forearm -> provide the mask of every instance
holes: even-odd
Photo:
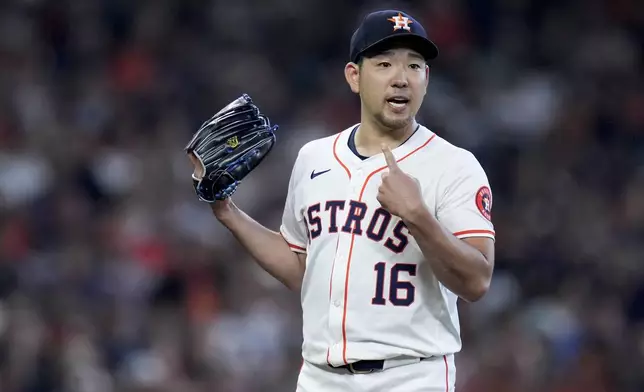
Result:
[[[280,233],[270,230],[259,223],[242,211],[231,201],[227,201],[224,208],[213,206],[213,211],[221,223],[228,228],[241,245],[246,249],[262,268],[290,289],[296,291],[300,289],[304,273],[305,264],[300,259],[297,254],[292,251]]]
[[[457,238],[445,229],[431,214],[426,208],[422,208],[404,220],[407,227],[419,246],[426,260],[431,266],[432,270],[439,281],[453,292],[468,301],[475,301],[481,298],[486,292],[490,282],[492,271],[491,264],[479,250]]]

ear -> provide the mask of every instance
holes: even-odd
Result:
[[[426,90],[429,82],[430,70],[430,66],[426,64],[425,67],[425,88]]]
[[[359,84],[360,70],[358,64],[351,62],[346,64],[344,71],[346,80],[350,87],[352,92],[359,94]]]

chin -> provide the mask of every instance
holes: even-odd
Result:
[[[378,118],[380,123],[387,128],[395,130],[396,129],[400,129],[405,127],[412,123],[414,117],[408,116],[398,116],[394,115],[394,116],[382,113]]]

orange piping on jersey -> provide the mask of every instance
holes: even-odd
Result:
[[[329,304],[331,303],[332,293],[332,286],[334,269],[336,258],[335,256],[333,261],[331,273],[329,281]],[[327,351],[327,355],[326,358],[327,364],[332,365],[329,361],[330,354],[330,350],[328,347]],[[337,236],[335,255],[336,253],[337,255],[337,251],[339,244],[339,232]]]
[[[348,364],[346,357],[346,319],[348,295],[348,279],[352,256],[355,234],[352,234],[345,276],[345,285],[343,317],[342,325],[343,345],[343,360],[345,364]],[[366,178],[363,184],[358,201],[361,202],[367,184],[373,175],[387,168],[386,164],[385,166],[379,168],[370,173]],[[426,146],[433,140],[436,135],[434,134],[424,143],[420,146],[401,158],[396,161],[400,162],[412,155]]]
[[[452,234],[455,236],[467,235],[474,234],[485,234],[495,236],[495,232],[490,230],[467,230],[463,231],[460,231]]]
[[[336,152],[336,147],[339,137],[340,139],[341,133],[339,133],[337,137],[335,139],[333,145],[333,154],[335,159],[345,170],[349,178],[351,178],[351,174],[349,170],[345,164],[340,160]]]
[[[445,355],[443,357],[445,365],[445,386],[446,384],[445,392],[449,392],[449,370],[447,358]]]
[[[280,230],[280,235],[281,235],[283,239],[291,249],[299,250],[302,251],[306,252],[306,248],[304,247],[299,246],[289,242],[285,237],[283,233]]]
[[[367,184],[371,177],[375,174],[387,168],[387,166],[385,165],[374,171],[369,174],[365,180],[359,197],[359,201],[362,201],[362,197]],[[417,148],[401,158],[396,161],[400,162],[412,155],[423,148],[427,145],[433,140],[436,135],[434,134],[423,144]]]
[[[285,239],[284,240],[288,245],[291,249],[299,250],[304,251],[306,251],[306,248],[293,244],[289,242]]]
[[[334,269],[336,258],[335,256],[333,261],[331,273],[329,281],[329,304],[331,303],[332,293],[332,286]],[[336,247],[335,254],[337,254],[337,250],[339,245],[339,233],[337,234]],[[327,349],[327,355],[326,359],[328,364],[331,365],[329,361],[330,351],[330,349]]]
[[[331,274],[329,282],[329,301],[331,301],[332,291],[332,281],[333,275],[336,258],[335,256],[333,260]],[[337,256],[337,252],[339,244],[339,233],[337,234],[336,247],[335,253]]]
[[[356,235],[352,233],[350,245],[350,249],[348,255],[347,266],[345,276],[345,287],[344,296],[342,328],[343,344],[343,360],[345,364],[348,364],[346,357],[346,346],[347,348],[346,339],[346,318],[348,295],[348,283],[349,283],[348,279],[351,260],[355,236]]]
[[[306,251],[306,248],[302,247],[292,244],[288,243],[290,244],[288,244],[291,249],[299,250],[302,251]]]

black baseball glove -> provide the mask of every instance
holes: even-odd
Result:
[[[202,125],[185,148],[186,152],[193,155],[201,165],[203,174],[200,179],[193,173],[193,183],[196,193],[200,200],[209,203],[228,198],[236,191],[238,185],[253,169],[257,167],[270,151],[274,145],[276,138],[274,133],[277,129],[278,125],[271,125],[269,120],[252,101],[249,95],[245,94],[229,104]]]

